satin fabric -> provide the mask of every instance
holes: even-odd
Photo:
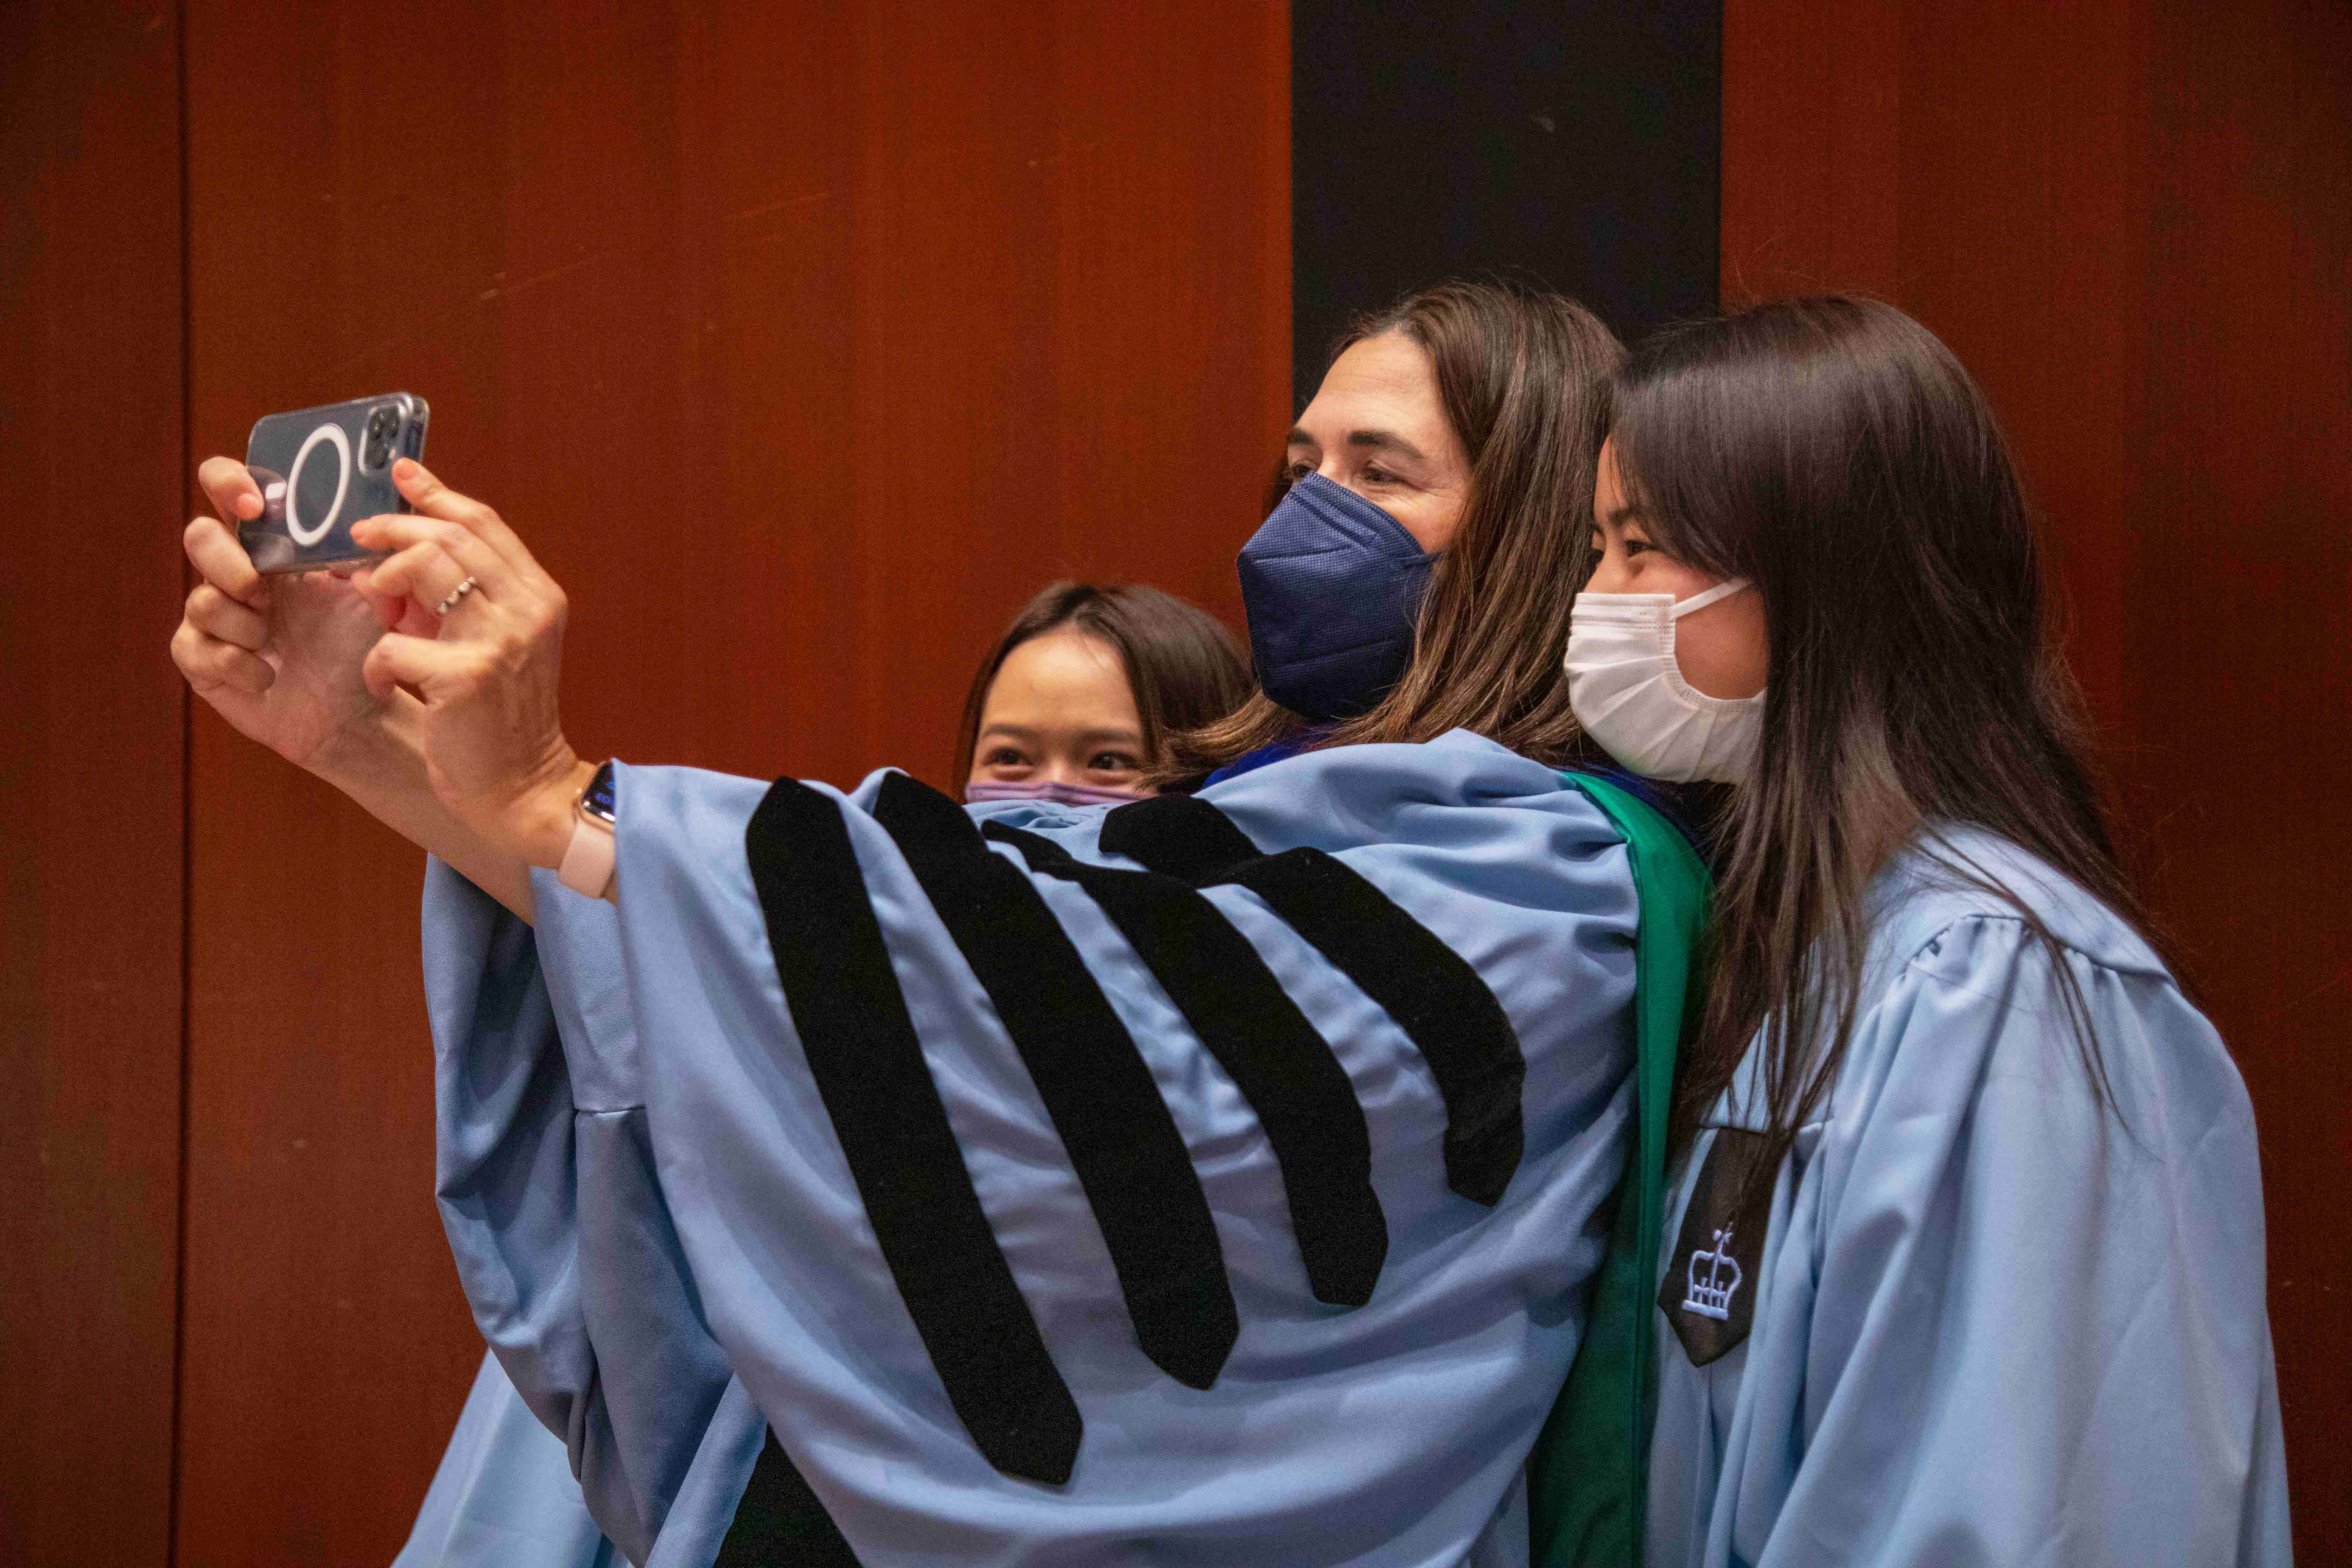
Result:
[[[866,806],[880,777],[840,800],[909,1011],[995,1236],[1087,1423],[1073,1480],[1047,1489],[993,1472],[959,1423],[896,1293],[798,1048],[741,850],[761,784],[684,770],[619,767],[619,910],[535,877],[536,933],[437,864],[426,889],[427,976],[438,1056],[441,1201],[476,1319],[532,1411],[565,1437],[592,1514],[633,1559],[709,1561],[769,1424],[866,1564],[1069,1563],[1514,1564],[1526,1561],[1523,1459],[1570,1364],[1626,1146],[1636,909],[1622,842],[1597,808],[1545,768],[1460,732],[1427,745],[1344,748],[1289,760],[1203,792],[1264,849],[1318,846],[1371,882],[1475,967],[1514,1025],[1526,1056],[1524,1163],[1493,1210],[1445,1190],[1444,1107],[1403,1031],[1248,891],[1208,891],[1337,1054],[1366,1116],[1391,1247],[1371,1301],[1343,1311],[1309,1297],[1269,1147],[1247,1108],[1098,908],[1066,880],[1032,878],[1134,1037],[1180,1128],[1213,1214],[1243,1330],[1214,1388],[1189,1390],[1157,1372],[1134,1343],[1098,1230],[995,1015]],[[1015,803],[975,808],[1094,861],[1101,811]]]
[[[2017,890],[2059,938],[2098,1036],[2121,1119],[2101,1113],[2067,1033],[2052,961],[2005,901],[1951,885],[1915,849],[1874,889],[1874,947],[1852,1047],[1828,1098],[1777,1173],[1749,1337],[1717,1361],[1693,1367],[1662,1310],[1645,1557],[1649,1568],[1874,1564],[2286,1564],[2291,1553],[2278,1401],[2266,1309],[2260,1177],[2250,1101],[2222,1043],[2147,945],[2087,894],[2014,847],[1970,829],[1945,841]],[[1711,1125],[1763,1128],[1752,1057]],[[1713,1131],[1694,1146],[1662,1235],[1668,1258]]]
[[[625,1560],[590,1517],[563,1441],[541,1424],[525,1405],[494,1357],[487,1353],[407,1542],[392,1568],[615,1568]]]

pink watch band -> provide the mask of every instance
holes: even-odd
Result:
[[[576,813],[574,830],[557,874],[562,885],[589,898],[602,898],[611,883],[614,868],[615,837],[611,826],[583,813]]]

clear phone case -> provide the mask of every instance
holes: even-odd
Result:
[[[304,410],[269,415],[256,422],[249,437],[246,462],[263,495],[264,510],[258,518],[239,525],[239,538],[257,570],[266,574],[307,571],[378,558],[352,541],[349,525],[359,519],[408,509],[391,480],[390,466],[399,457],[421,458],[429,411],[424,399],[404,393],[394,393]]]

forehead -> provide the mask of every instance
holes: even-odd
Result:
[[[1016,723],[1030,727],[1139,725],[1139,717],[1123,664],[1116,649],[1098,638],[1066,629],[1028,639],[1008,654],[992,684],[983,706],[982,723]]]
[[[1611,511],[1623,503],[1623,493],[1617,468],[1613,441],[1604,440],[1596,462],[1595,517],[1605,521]]]
[[[1389,428],[1409,436],[1450,433],[1440,401],[1433,371],[1424,352],[1403,334],[1391,331],[1367,338],[1349,346],[1333,363],[1298,424],[1320,442],[1333,439],[1333,433],[1360,428]]]

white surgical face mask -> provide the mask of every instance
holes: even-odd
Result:
[[[1675,624],[1679,618],[1731,595],[1748,584],[1734,579],[1678,603],[1667,594],[1579,594],[1574,604],[1565,664],[1573,713],[1587,733],[1622,766],[1643,776],[1671,782],[1738,782],[1750,767],[1761,722],[1763,696],[1720,700],[1695,690],[1683,677],[1675,654]]]

